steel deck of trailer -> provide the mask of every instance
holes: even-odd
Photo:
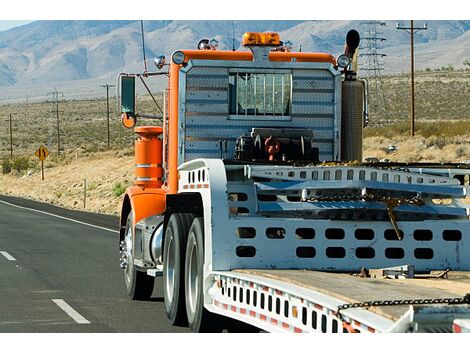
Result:
[[[324,272],[308,270],[246,270],[234,270],[237,272],[271,279],[312,290],[349,303],[369,301],[416,299],[451,298],[459,298],[470,292],[470,272],[449,272],[448,279],[440,279],[434,278],[430,275],[419,275],[411,279],[363,278],[351,274],[343,273]],[[387,319],[397,320],[410,308],[404,304],[395,306],[381,306],[367,308],[372,312],[380,315]]]

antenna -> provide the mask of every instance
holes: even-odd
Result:
[[[235,37],[234,39],[235,35],[234,22],[233,20],[231,21],[232,27],[232,51],[235,51]]]
[[[141,27],[142,45],[143,53],[144,69],[144,73],[148,72],[147,71],[146,58],[145,52],[145,48],[144,31],[143,20],[141,20]]]

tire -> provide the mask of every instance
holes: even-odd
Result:
[[[171,215],[165,231],[163,251],[163,289],[165,312],[172,325],[185,326],[187,325],[184,295],[184,262],[187,238],[190,226],[194,216],[193,214],[180,213],[176,213]]]
[[[127,254],[127,265],[124,271],[124,278],[127,295],[133,300],[146,300],[150,298],[153,292],[155,279],[144,272],[138,271],[134,264],[134,256],[133,239],[134,237],[132,223],[133,223],[132,210],[127,218],[126,225],[124,242],[125,244],[125,250]]]
[[[189,232],[187,243],[185,261],[185,297],[187,317],[189,328],[194,332],[221,332],[224,326],[223,321],[223,317],[209,312],[204,308],[203,289],[204,244],[203,239],[204,227],[203,222],[203,218],[195,218]]]

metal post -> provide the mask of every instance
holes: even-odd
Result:
[[[13,156],[13,151],[12,134],[12,114],[9,114],[9,118],[10,140],[10,157],[12,160]]]
[[[84,199],[83,197],[84,210],[86,207],[86,193],[87,183],[87,179],[84,179]]]
[[[41,173],[42,179],[44,182],[44,169],[43,160],[41,160]]]

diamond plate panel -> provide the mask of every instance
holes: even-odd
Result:
[[[228,112],[228,69],[217,67],[192,67],[187,74],[186,90],[185,143],[185,159],[190,160],[197,157],[220,157],[220,140],[228,139],[227,157],[234,157],[235,139],[243,135],[248,135],[254,127],[286,127],[311,129],[314,134],[314,147],[319,147],[320,159],[325,160],[333,160],[333,155],[335,98],[334,91],[335,84],[334,77],[328,70],[293,70],[292,112],[290,121],[277,120],[269,115],[255,118],[251,120],[241,120],[229,119]]]
[[[333,103],[328,104],[330,105],[318,105],[314,103],[310,104],[300,104],[295,102],[297,101],[294,97],[294,100],[292,108],[292,115],[299,114],[313,114],[311,115],[320,114],[331,114],[331,118],[333,119],[333,115],[335,111],[335,104]]]
[[[319,103],[319,102],[323,103],[327,103],[334,104],[335,97],[333,93],[322,93],[302,92],[294,92],[293,94],[294,100],[294,104],[297,102],[304,102]]]
[[[193,100],[208,100],[206,101],[210,103],[213,99],[214,100],[218,101],[221,100],[225,101],[228,105],[228,94],[227,90],[221,91],[223,90],[206,90],[202,91],[187,91],[186,94],[187,103],[189,100],[189,102]]]

